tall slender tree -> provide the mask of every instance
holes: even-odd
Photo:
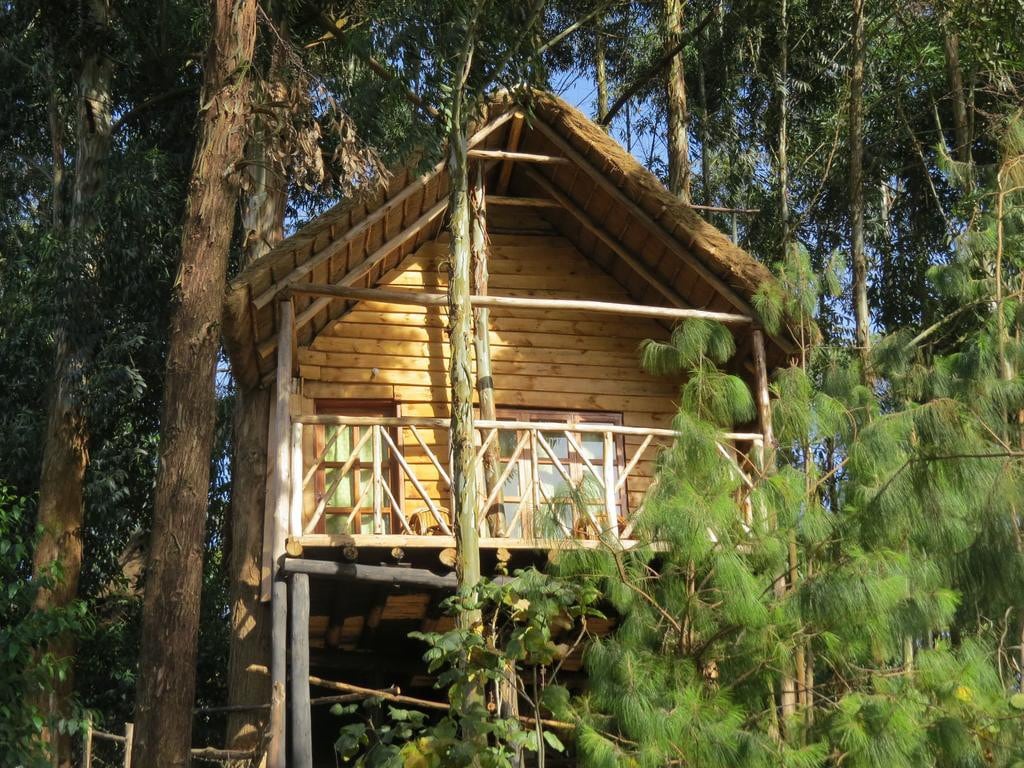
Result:
[[[863,174],[864,156],[864,93],[865,45],[865,0],[853,0],[851,20],[848,126],[850,247],[852,271],[852,289],[856,344],[861,356],[863,374],[868,377],[870,370],[869,361],[871,345],[870,318],[868,299],[868,269],[865,245],[864,178]]]
[[[212,1],[210,42],[205,61],[199,139],[194,155],[182,239],[181,261],[174,287],[161,431],[160,464],[156,485],[154,517],[146,581],[135,719],[137,732],[131,759],[136,765],[187,766],[190,758],[204,533],[214,422],[214,382],[229,246],[237,199],[236,172],[243,156],[251,88],[250,72],[256,33],[256,0],[216,0]]]
[[[60,575],[51,588],[38,591],[34,606],[41,610],[66,606],[77,597],[82,563],[82,540],[85,509],[84,488],[89,452],[89,432],[85,412],[85,382],[96,339],[75,310],[89,303],[71,301],[62,326],[58,328],[52,392],[44,437],[37,518],[42,535],[34,550],[33,573],[37,580],[56,565]],[[83,54],[76,81],[75,162],[69,221],[65,230],[62,214],[64,150],[56,88],[50,102],[50,125],[53,154],[53,224],[57,238],[66,239],[77,258],[69,260],[66,279],[88,295],[100,243],[96,231],[95,200],[102,185],[112,138],[112,87],[114,63],[108,51],[110,12],[108,0],[91,0],[81,6],[80,29],[76,39],[91,42]],[[68,715],[68,700],[74,687],[71,671],[55,687],[54,695],[43,702],[50,724]],[[70,765],[70,742],[68,736],[49,729],[46,734],[58,765]],[[74,640],[65,635],[55,641],[50,650],[62,658],[74,655]]]
[[[671,57],[666,76],[666,91],[668,122],[667,129],[669,189],[686,202],[691,202],[691,173],[689,153],[689,117],[685,76],[684,53],[680,48]],[[685,9],[685,0],[665,0],[664,12],[666,31],[666,46],[671,48],[681,44],[683,37],[683,24]]]

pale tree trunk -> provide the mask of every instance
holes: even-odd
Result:
[[[269,677],[254,670],[255,666],[268,666],[270,635],[269,610],[261,601],[263,523],[266,500],[268,433],[271,393],[267,387],[240,386],[236,394],[233,417],[234,450],[232,472],[230,575],[230,602],[232,609],[232,628],[228,673],[228,701],[233,706],[264,704],[270,701],[271,689]],[[242,200],[241,217],[245,238],[240,268],[244,268],[266,254],[282,238],[287,193],[286,181],[274,167],[272,158],[276,137],[266,119],[258,117],[247,150],[250,189]],[[257,746],[264,717],[262,709],[231,713],[227,721],[226,747],[233,749],[251,749]],[[279,42],[270,56],[267,92],[273,93],[283,74],[284,53]]]
[[[92,353],[92,341],[75,328],[73,318],[67,318],[65,326],[58,329],[54,381],[44,436],[37,519],[42,534],[34,550],[33,569],[34,580],[55,568],[60,573],[52,588],[39,591],[33,605],[38,611],[66,606],[77,597],[82,558],[83,494],[88,455],[88,429],[83,409],[84,380]],[[111,142],[112,123],[111,87],[113,63],[101,46],[93,46],[83,59],[77,82],[76,157],[69,234],[74,247],[91,242],[95,221],[93,205],[104,178]],[[54,737],[54,725],[69,714],[69,702],[73,689],[73,671],[69,669],[65,678],[54,683],[54,691],[40,702],[47,715],[44,734],[58,766],[71,765],[70,737],[65,734]],[[52,219],[56,232],[63,227],[63,133],[55,89],[49,105],[53,175]],[[109,9],[105,0],[94,0],[84,5],[83,25],[93,33],[100,32],[109,25]],[[74,639],[65,635],[54,640],[47,649],[57,657],[71,660],[75,653]]]
[[[682,51],[671,57],[667,75],[666,91],[668,118],[668,150],[669,190],[688,204],[691,199],[690,186],[691,174],[689,156],[688,121],[688,112],[684,65],[684,55]],[[665,0],[665,18],[668,46],[674,45],[681,39],[683,30],[684,0]]]
[[[608,111],[608,87],[606,65],[606,46],[603,19],[599,17],[595,32],[595,71],[597,94],[597,122],[606,132],[610,132],[610,126],[604,124],[604,118]]]
[[[475,47],[476,21],[474,17],[467,30],[466,41],[458,59],[448,120],[448,155],[446,167],[449,178],[449,222],[450,238],[448,272],[448,331],[450,350],[451,441],[454,526],[457,556],[456,573],[460,591],[471,591],[479,584],[481,576],[478,531],[476,517],[477,499],[473,415],[473,383],[470,354],[473,338],[471,295],[472,269],[468,158],[468,120],[465,90]],[[479,631],[482,620],[481,610],[462,608],[457,615],[457,625],[464,630]],[[483,689],[478,685],[468,685],[463,704],[467,711],[483,706]],[[486,735],[478,733],[471,719],[463,722],[463,737],[483,748],[486,743]],[[479,759],[474,757],[472,765],[479,765]],[[476,15],[482,11],[478,3]],[[468,666],[468,656],[462,663]]]
[[[256,0],[213,0],[210,47],[205,61],[199,136],[192,167],[183,229],[181,261],[173,293],[154,515],[143,610],[132,763],[139,766],[185,766],[189,764],[205,527],[215,412],[214,379],[219,342],[228,252],[238,192],[233,176],[243,155],[251,86],[247,74],[252,61],[256,27]]]
[[[865,56],[864,23],[864,0],[853,0],[851,39],[851,54],[849,120],[849,191],[850,241],[853,279],[853,309],[855,324],[855,338],[862,365],[862,375],[867,381],[870,375],[869,364],[871,346],[867,292],[867,265],[864,237],[864,204],[863,171],[864,137],[863,99]]]

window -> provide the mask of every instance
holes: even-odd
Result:
[[[400,505],[402,501],[402,483],[387,440],[380,440],[382,494],[381,503],[382,530],[374,531],[373,443],[371,426],[361,425],[346,426],[324,425],[316,429],[316,456],[325,455],[322,468],[317,474],[315,487],[317,503],[327,495],[327,503],[317,532],[332,534],[388,534],[394,532],[396,516],[392,499]],[[397,415],[394,404],[372,405],[332,401],[317,403],[317,413],[359,417],[389,417]],[[389,429],[388,433],[400,450],[401,444],[397,430]]]
[[[509,409],[498,409],[498,420],[525,422],[549,422],[568,425],[566,430],[539,431],[535,447],[527,430],[500,430],[498,435],[502,475],[508,470],[500,498],[506,537],[523,538],[525,529],[540,538],[594,538],[606,525],[604,488],[605,442],[602,432],[576,431],[571,428],[580,425],[621,425],[621,414]],[[621,435],[614,435],[614,455],[610,457],[617,479],[623,469],[623,444]],[[615,515],[621,525],[626,513],[625,488],[616,495]],[[517,452],[517,448],[524,438],[526,442],[510,470],[508,463]],[[532,476],[535,463],[538,488],[533,489]],[[539,442],[542,438],[547,448]]]

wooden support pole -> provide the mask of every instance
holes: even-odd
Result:
[[[751,316],[686,308],[679,308],[572,299],[545,299],[521,297],[472,295],[470,299],[473,306],[478,306],[590,312],[671,320],[694,319],[703,319],[715,321],[728,325],[748,325],[754,323]],[[352,300],[364,300],[423,306],[442,306],[448,301],[444,295],[426,292],[340,286],[321,284],[304,284],[291,289],[296,293],[330,296]]]
[[[503,160],[548,165],[568,165],[572,162],[566,157],[543,154],[526,153],[515,151],[493,150],[469,150],[468,157],[472,160]]]
[[[544,175],[530,168],[525,168],[526,175],[549,194],[553,199],[590,231],[651,286],[677,307],[688,307],[687,303],[680,294],[665,284],[663,279],[653,273],[637,259],[615,238],[596,222],[579,206],[563,193]]]
[[[272,492],[274,506],[271,577],[275,578],[285,551],[285,546],[288,533],[289,507],[291,499],[290,413],[294,320],[294,310],[291,300],[279,303],[278,346],[275,386],[274,433],[276,444]]]
[[[610,432],[605,432],[603,436],[603,450],[604,456],[603,473],[606,519],[608,530],[617,539],[619,535],[618,525],[616,479],[615,475],[616,463],[614,435]]]
[[[290,577],[290,639],[291,655],[290,694],[289,709],[291,716],[291,760],[288,768],[312,768],[311,711],[309,677],[309,631],[310,599],[309,576],[303,573],[296,573]]]
[[[291,427],[291,443],[290,447],[291,459],[291,468],[289,480],[291,492],[289,507],[289,535],[293,537],[301,536],[303,532],[303,454],[302,450],[303,426],[301,422],[294,422]]]
[[[347,581],[359,581],[373,584],[388,585],[396,587],[403,586],[443,590],[457,588],[456,574],[439,575],[425,569],[365,565],[324,560],[316,560],[300,558],[288,558],[283,566],[286,574],[305,574],[316,577]],[[503,582],[505,577],[496,577],[495,581]]]
[[[131,768],[132,762],[132,756],[134,737],[134,724],[130,722],[125,723],[124,740],[124,745],[125,747],[123,763],[124,768]]]
[[[518,150],[522,135],[522,131],[525,121],[525,115],[517,112],[513,118],[509,128],[506,151],[514,152]],[[496,191],[498,195],[505,195],[509,187],[514,163],[507,159],[503,161],[496,186]]]
[[[288,621],[288,592],[287,583],[280,578],[276,578],[273,582],[271,606],[272,619],[271,634],[271,702],[269,723],[270,737],[267,752],[266,768],[286,768],[286,696]]]
[[[84,737],[83,754],[83,768],[92,768],[92,755],[93,733],[93,727],[91,718],[87,718]]]
[[[756,381],[755,386],[756,390],[755,395],[759,417],[759,424],[764,437],[763,442],[762,471],[774,464],[774,443],[772,423],[772,418],[764,337],[763,332],[759,329],[754,329],[752,333],[752,342]]]
[[[478,163],[474,170],[470,193],[471,237],[471,251],[474,295],[488,295],[489,272],[488,267],[488,240],[486,224],[486,194],[482,163]],[[473,307],[474,323],[474,346],[476,369],[476,384],[481,419],[496,420],[496,409],[489,337],[489,307],[477,305]],[[484,498],[489,497],[496,486],[500,471],[497,445],[491,444],[484,447],[482,461],[484,488]],[[484,510],[489,533],[493,536],[499,537],[504,535],[504,526],[499,504],[492,510]]]
[[[373,529],[375,534],[379,535],[384,533],[382,512],[383,498],[382,459],[381,428],[378,424],[371,427],[372,471],[372,493]]]

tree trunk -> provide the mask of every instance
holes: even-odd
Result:
[[[668,162],[670,191],[687,203],[691,201],[690,184],[691,175],[689,156],[687,98],[686,93],[684,63],[684,53],[680,51],[670,59],[666,87],[668,119]],[[665,21],[669,48],[682,38],[685,0],[665,0]]]
[[[698,51],[698,82],[700,105],[700,116],[698,136],[701,154],[700,161],[702,203],[709,206],[715,204],[715,197],[711,188],[711,159],[708,145],[710,140],[709,135],[709,113],[707,105],[706,80],[705,76],[704,55],[707,46],[701,46]],[[701,39],[706,43],[706,37],[702,34]]]
[[[971,135],[969,125],[967,104],[959,56],[959,35],[946,30],[943,39],[948,86],[952,101],[953,123],[955,143],[954,154],[957,160],[964,163],[971,162]]]
[[[849,119],[849,156],[850,240],[853,281],[853,307],[856,343],[862,363],[862,377],[869,378],[869,361],[871,344],[867,292],[867,266],[864,237],[863,153],[864,149],[863,122],[863,91],[865,46],[864,37],[864,0],[853,0],[851,44],[851,56]]]
[[[204,69],[200,133],[192,168],[183,232],[181,262],[174,286],[161,431],[161,448],[143,613],[132,763],[141,766],[185,766],[189,764],[204,538],[215,409],[214,381],[228,252],[237,193],[233,177],[236,164],[242,159],[251,85],[248,78],[256,32],[256,0],[215,0],[212,6],[211,39]]]
[[[608,88],[606,66],[606,49],[603,17],[599,17],[596,25],[595,36],[595,70],[597,94],[597,121],[606,132],[610,132],[610,126],[604,124],[604,118],[608,111]]]
[[[42,533],[33,555],[33,580],[54,569],[60,574],[51,588],[38,591],[33,608],[42,610],[66,606],[77,598],[82,559],[82,528],[84,521],[84,485],[88,456],[88,430],[83,409],[84,378],[92,355],[92,340],[67,317],[65,327],[58,328],[53,386],[44,438],[37,521]],[[69,235],[74,243],[88,244],[95,221],[93,205],[104,178],[112,133],[111,94],[113,63],[100,45],[92,47],[83,60],[77,83],[76,156]],[[69,701],[73,688],[73,670],[69,669],[65,677],[54,683],[54,692],[39,702],[47,713],[44,737],[53,752],[57,766],[71,766],[70,737],[65,733],[54,738],[54,725],[69,714]],[[49,104],[53,174],[52,220],[55,232],[63,227],[63,137],[55,94]],[[85,5],[83,25],[101,36],[109,23],[109,9],[105,0],[94,0]],[[74,639],[65,635],[54,640],[47,649],[57,657],[70,661],[75,652]]]
[[[270,646],[269,610],[261,602],[261,587],[264,509],[266,504],[268,433],[271,393],[266,387],[241,387],[237,392],[233,415],[234,449],[232,472],[230,574],[230,603],[232,607],[232,630],[228,674],[228,702],[236,706],[268,703],[271,696],[270,679],[265,675],[252,672],[253,665],[268,665]],[[240,270],[265,255],[282,239],[287,191],[286,180],[272,170],[275,139],[266,120],[258,116],[255,122],[255,132],[247,148],[250,191],[242,200],[241,218],[245,236]],[[254,748],[260,739],[262,714],[260,710],[233,712],[227,719],[226,748],[243,750]],[[284,52],[279,42],[272,53],[267,80],[272,91],[283,75]]]

